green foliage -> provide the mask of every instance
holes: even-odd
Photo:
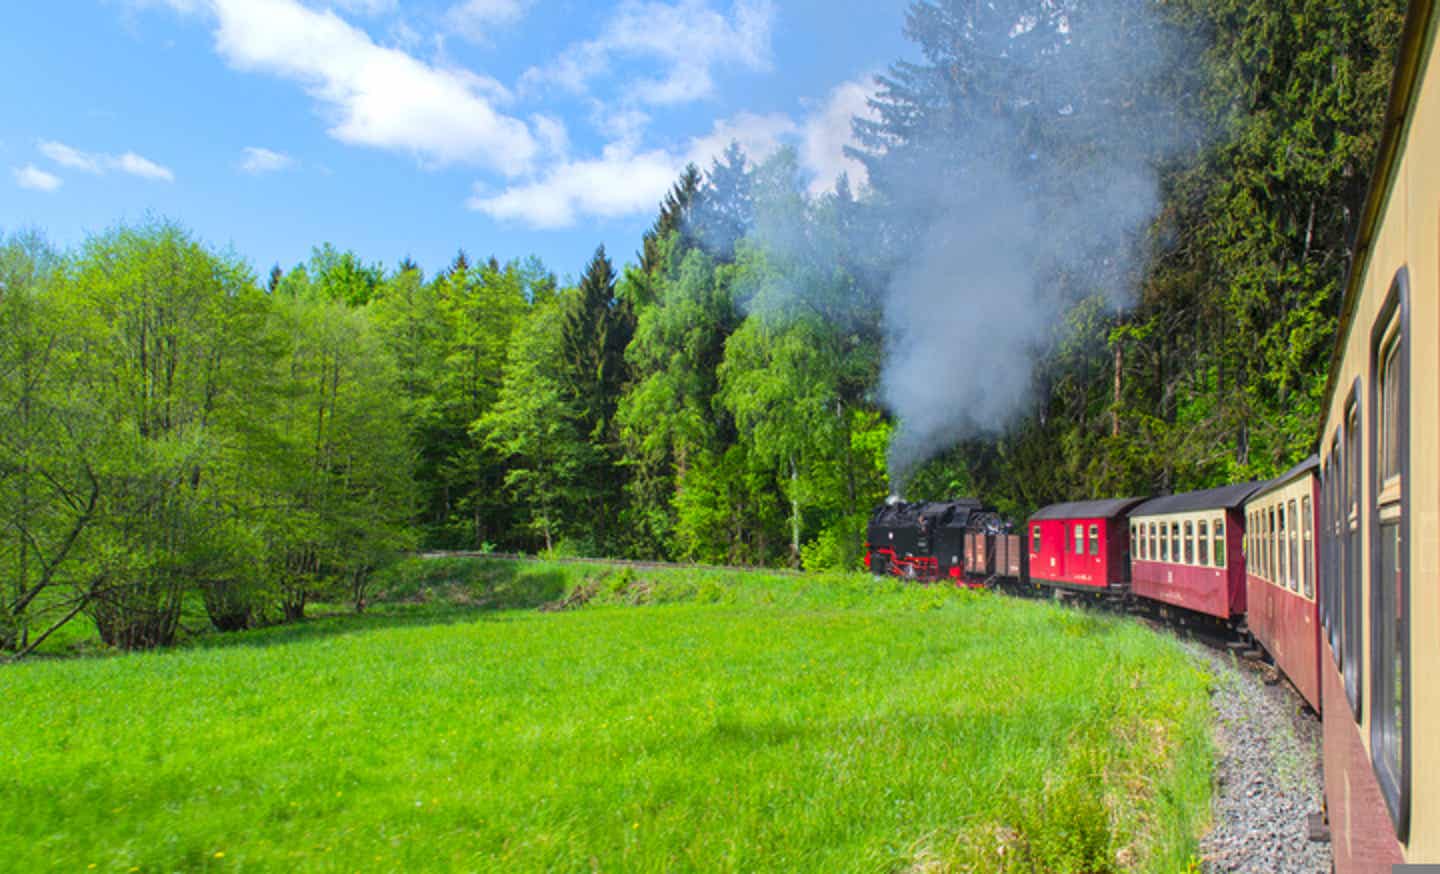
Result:
[[[521,512],[522,523],[534,534],[541,535],[546,552],[553,550],[558,537],[569,532],[582,533],[586,531],[572,509],[589,505],[596,488],[587,478],[597,465],[592,444],[586,440],[585,421],[578,399],[565,388],[562,354],[564,323],[556,316],[570,300],[569,296],[535,308],[514,336],[498,401],[473,424],[473,433],[504,463],[503,487]]]
[[[265,294],[242,263],[209,249],[174,224],[152,222],[95,236],[74,256],[59,256],[32,239],[13,240],[0,247],[4,286],[0,299],[0,415],[7,426],[0,448],[0,578],[4,583],[0,646],[20,653],[36,648],[70,621],[85,615],[105,644],[130,650],[173,643],[188,609],[197,608],[220,630],[237,630],[277,614],[297,619],[313,595],[341,595],[361,609],[373,570],[412,544],[413,466],[396,366],[358,298],[337,293]],[[355,261],[335,255],[323,271],[318,253],[316,275],[328,275]]]

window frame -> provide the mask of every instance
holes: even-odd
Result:
[[[1290,524],[1289,540],[1284,546],[1290,563],[1289,590],[1299,596],[1300,590],[1300,503],[1294,497],[1286,501],[1286,517]]]
[[[1255,530],[1256,511],[1252,510],[1246,514],[1245,548],[1246,552],[1247,572],[1259,577],[1257,559],[1255,552]]]
[[[1100,554],[1100,525],[1096,524],[1092,524],[1088,526],[1089,542],[1089,555],[1097,558]]]
[[[1078,523],[1074,525],[1074,554],[1082,557],[1085,553],[1085,538],[1084,536],[1085,526]]]
[[[1212,553],[1212,566],[1223,570],[1228,567],[1226,521],[1225,517],[1221,516],[1211,521]]]
[[[1291,576],[1288,559],[1289,555],[1289,526],[1287,516],[1287,509],[1285,500],[1282,496],[1276,507],[1276,583],[1282,589],[1291,588],[1289,584]]]
[[[1371,714],[1371,762],[1399,841],[1408,842],[1411,809],[1414,690],[1410,627],[1412,621],[1411,510],[1409,503],[1411,346],[1408,268],[1402,267],[1395,276],[1371,331],[1367,434],[1369,438],[1369,506],[1362,513],[1368,516],[1369,573]],[[1398,356],[1394,363],[1399,368],[1392,422],[1380,419],[1393,371],[1388,353],[1398,345]],[[1385,528],[1396,528],[1395,581],[1384,582]],[[1397,659],[1402,699],[1399,731],[1393,728],[1394,705],[1390,698],[1395,688]],[[1394,434],[1395,474],[1381,468],[1388,446],[1381,440]],[[1385,652],[1381,623],[1391,616],[1394,652]],[[1386,727],[1400,744],[1399,762],[1387,757]]]
[[[1274,505],[1266,508],[1265,512],[1263,544],[1262,548],[1265,554],[1265,578],[1273,584],[1277,582],[1275,549],[1274,545],[1276,525],[1276,515]]]
[[[1195,564],[1195,525],[1193,520],[1188,519],[1183,521],[1183,548],[1184,564],[1188,566]]]
[[[1211,567],[1210,554],[1210,519],[1201,519],[1196,522],[1196,556],[1197,564],[1202,567]]]
[[[1363,512],[1362,478],[1359,469],[1362,465],[1360,403],[1363,381],[1357,376],[1343,408],[1341,428],[1345,436],[1342,446],[1341,501],[1339,508],[1340,582],[1339,596],[1344,602],[1344,620],[1341,630],[1343,656],[1341,673],[1346,694],[1355,722],[1363,724],[1364,708],[1364,690],[1362,657],[1363,625],[1362,608],[1364,591],[1361,563]]]
[[[1326,630],[1337,672],[1342,669],[1343,663],[1343,638],[1340,632],[1344,625],[1345,607],[1341,584],[1342,545],[1340,539],[1340,506],[1342,499],[1342,428],[1337,427],[1332,442],[1329,458],[1323,471],[1323,482],[1327,490],[1325,532],[1325,554],[1324,558],[1327,593],[1325,600],[1327,621]]]
[[[1303,596],[1308,600],[1316,600],[1314,539],[1315,524],[1314,507],[1311,493],[1313,480],[1308,477],[1304,480],[1307,490],[1300,500],[1301,521],[1300,540]]]
[[[1042,527],[1040,523],[1036,523],[1032,525],[1031,546],[1031,553],[1038,556],[1042,553],[1043,538],[1042,535]]]

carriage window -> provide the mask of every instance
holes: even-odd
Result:
[[[1298,558],[1299,542],[1297,502],[1292,498],[1288,505],[1288,518],[1289,522],[1288,543],[1284,545],[1288,558],[1288,581],[1291,592],[1300,592],[1300,571]]]
[[[1301,499],[1301,540],[1300,544],[1302,571],[1302,581],[1304,596],[1308,599],[1315,599],[1314,548],[1313,538],[1314,526],[1312,503],[1312,498],[1308,495]]]
[[[1177,564],[1181,562],[1182,554],[1182,548],[1179,522],[1173,522],[1170,524],[1171,534],[1171,561]]]
[[[1294,521],[1287,508],[1285,500],[1281,498],[1277,506],[1276,511],[1277,526],[1275,540],[1277,572],[1276,585],[1282,589],[1291,587],[1294,570],[1289,549],[1289,537]]]
[[[1184,522],[1184,564],[1194,564],[1195,556],[1195,540],[1194,523],[1188,520]]]
[[[1032,539],[1031,552],[1038,555],[1041,551],[1042,541],[1041,526],[1037,524],[1032,527]]]
[[[1089,529],[1090,549],[1090,556],[1098,556],[1100,553],[1100,548],[1099,525],[1091,525]]]
[[[1343,659],[1342,671],[1348,703],[1357,722],[1363,719],[1361,629],[1363,582],[1361,575],[1360,471],[1361,467],[1359,410],[1357,400],[1360,386],[1357,378],[1356,387],[1346,408],[1344,430],[1343,492],[1340,510],[1341,574],[1341,597],[1345,604],[1345,623],[1341,630]]]
[[[1245,556],[1247,563],[1252,570],[1249,572],[1254,573],[1255,560],[1256,561],[1254,548],[1255,530],[1255,514],[1252,512],[1246,516],[1246,529],[1244,541]]]
[[[1277,564],[1277,573],[1276,582],[1282,589],[1286,586],[1290,575],[1287,558],[1288,554],[1286,512],[1283,499],[1277,510],[1276,548]]]
[[[1343,641],[1341,630],[1344,626],[1345,608],[1341,583],[1343,545],[1340,536],[1339,521],[1343,479],[1340,458],[1341,435],[1338,427],[1334,437],[1329,463],[1324,474],[1328,492],[1326,534],[1327,548],[1326,570],[1329,592],[1326,612],[1329,617],[1328,634],[1337,668],[1343,664]]]
[[[1198,524],[1197,557],[1198,564],[1203,567],[1210,565],[1209,534],[1209,522],[1206,520],[1201,520]]]
[[[1412,737],[1410,713],[1411,692],[1409,622],[1410,604],[1409,519],[1406,481],[1409,451],[1409,391],[1407,274],[1403,269],[1392,287],[1372,336],[1370,403],[1371,490],[1370,523],[1370,618],[1372,703],[1371,718],[1371,757],[1399,839],[1408,839],[1410,769]]]
[[[1074,528],[1074,554],[1079,555],[1083,555],[1085,550],[1084,525],[1076,525]]]
[[[1255,540],[1255,515],[1252,511],[1247,517],[1246,523],[1247,527],[1245,541],[1246,559],[1253,569],[1256,561],[1254,544]]]
[[[1162,522],[1158,527],[1158,536],[1160,551],[1160,561],[1164,562],[1168,562],[1170,558],[1170,544],[1167,532],[1167,524]]]
[[[1261,578],[1265,578],[1264,557],[1264,511],[1257,511],[1254,517],[1252,529],[1252,535],[1255,544],[1254,555],[1254,574]]]
[[[1399,371],[1401,348],[1397,338],[1386,350],[1381,377],[1381,393],[1378,426],[1380,430],[1377,446],[1381,452],[1378,467],[1382,489],[1397,483],[1401,474],[1400,463],[1400,429],[1395,426],[1399,419],[1401,399]]]
[[[1276,518],[1274,518],[1274,507],[1266,511],[1266,523],[1264,523],[1264,577],[1274,583],[1280,583],[1280,574],[1275,572],[1279,569],[1279,561],[1274,553],[1274,531],[1276,531]]]
[[[1213,565],[1218,568],[1225,568],[1227,564],[1225,533],[1225,522],[1221,519],[1215,519],[1212,527],[1213,537]]]
[[[1130,549],[1136,558],[1141,558],[1138,542],[1137,534],[1138,526],[1132,523],[1130,527],[1130,537],[1129,539]]]
[[[1153,522],[1148,524],[1148,550],[1149,560],[1153,561],[1158,560],[1158,549],[1156,531],[1156,526]]]

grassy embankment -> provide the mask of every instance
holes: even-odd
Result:
[[[1208,680],[1178,646],[1130,621],[1002,597],[907,587],[857,576],[817,578],[698,571],[620,572],[588,566],[455,561],[404,564],[388,578],[388,601],[366,617],[338,617],[203,641],[181,651],[0,666],[0,869],[85,871],[390,870],[1176,871],[1186,868],[1209,804]],[[532,609],[586,585],[595,595],[586,606],[552,615]]]

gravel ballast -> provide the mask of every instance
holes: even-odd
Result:
[[[1308,815],[1322,810],[1323,784],[1320,755],[1321,723],[1284,681],[1266,685],[1266,672],[1274,679],[1274,671],[1195,644],[1194,652],[1211,665],[1216,681],[1212,698],[1217,756],[1213,830],[1200,841],[1204,872],[1252,872],[1270,874],[1320,874],[1331,870],[1331,844],[1309,840]]]

